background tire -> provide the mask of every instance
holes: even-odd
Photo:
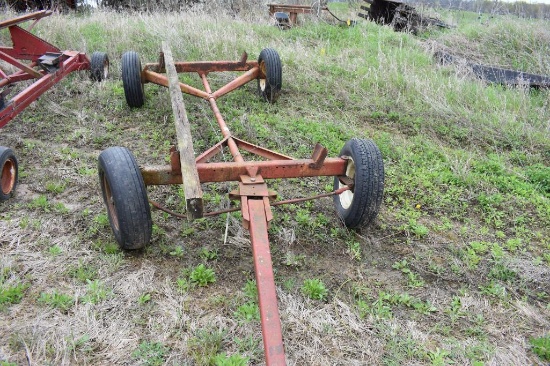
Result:
[[[4,201],[10,198],[15,190],[18,182],[18,163],[15,155],[13,151],[6,147],[0,146],[0,201]]]
[[[141,67],[141,63],[138,54],[132,50],[123,54],[122,59],[122,77],[125,96],[128,106],[133,107],[141,107],[144,103],[144,89],[141,77],[142,68]]]
[[[90,64],[90,76],[93,81],[102,82],[100,81],[106,80],[109,74],[109,60],[107,54],[102,52],[94,52],[91,57]]]
[[[354,181],[353,191],[347,191],[333,197],[337,213],[347,227],[354,228],[371,223],[376,217],[379,211],[383,196],[384,184],[384,169],[382,157],[380,151],[374,142],[370,140],[358,139],[352,139],[345,144],[340,153],[340,156],[349,156],[346,172],[346,176]],[[343,186],[338,177],[334,178],[334,190]]]
[[[266,77],[260,76],[258,79],[258,93],[262,98],[270,103],[274,103],[278,98],[282,85],[282,66],[280,58],[277,52],[273,49],[268,48],[262,50],[259,56],[258,62],[261,73]]]
[[[152,231],[152,223],[149,203],[145,186],[140,170],[135,159],[129,150],[123,147],[112,147],[105,150],[99,155],[98,168],[100,183],[104,202],[107,207],[109,221],[115,237],[121,248],[126,249],[140,249],[150,242]]]

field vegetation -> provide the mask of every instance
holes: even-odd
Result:
[[[153,239],[146,249],[136,252],[121,251],[112,235],[97,176],[97,157],[102,150],[112,146],[127,146],[141,165],[165,164],[175,137],[168,89],[145,84],[146,106],[131,110],[126,104],[120,74],[120,56],[129,49],[139,53],[142,63],[157,61],[162,40],[168,42],[177,61],[238,60],[245,50],[253,60],[266,47],[277,49],[283,64],[283,90],[276,104],[267,104],[257,96],[254,82],[218,100],[221,111],[235,136],[297,158],[307,158],[318,141],[335,157],[349,138],[372,138],[383,153],[385,168],[385,196],[380,214],[371,226],[349,231],[339,220],[329,198],[274,208],[274,220],[269,231],[288,364],[294,365],[544,365],[550,361],[550,91],[487,84],[459,65],[439,66],[432,55],[441,49],[482,63],[550,75],[550,30],[544,22],[499,15],[481,24],[474,12],[432,11],[454,29],[430,29],[416,36],[360,19],[355,27],[342,27],[332,19],[300,16],[301,25],[283,32],[273,24],[264,5],[252,5],[236,15],[202,8],[180,13],[130,13],[102,10],[72,14],[55,14],[39,22],[32,31],[63,49],[107,52],[112,66],[109,80],[94,84],[85,72],[71,74],[0,131],[0,144],[16,151],[20,166],[20,184],[14,198],[0,204],[0,365],[164,365],[258,365],[264,362],[250,241],[237,213],[187,222],[153,209]],[[218,142],[221,136],[206,101],[184,95],[198,153]],[[331,191],[332,178],[311,178],[268,182],[282,200]],[[148,187],[149,197],[175,211],[184,212],[183,192],[180,186]],[[228,208],[231,183],[204,185],[207,212]],[[331,4],[340,18],[355,17],[355,9]],[[213,85],[224,85],[234,76],[227,73],[209,76]],[[201,88],[199,77],[184,75],[184,81]],[[0,43],[8,43],[8,35],[0,32]],[[0,19],[16,16],[8,11]]]

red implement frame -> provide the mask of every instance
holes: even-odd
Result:
[[[222,96],[255,79],[265,78],[258,63],[254,61],[247,61],[246,52],[239,61],[195,62],[173,62],[170,49],[164,45],[158,63],[147,63],[141,73],[141,80],[171,88],[173,110],[181,115],[181,108],[175,101],[174,92],[181,97],[181,92],[199,97],[209,101],[223,137],[221,141],[201,154],[187,165],[192,165],[196,178],[186,173],[184,159],[174,147],[171,151],[171,164],[167,166],[141,167],[141,173],[146,185],[184,184],[189,185],[189,180],[198,179],[198,183],[232,181],[239,181],[239,189],[231,193],[231,197],[240,201],[244,227],[250,231],[252,250],[259,300],[260,313],[266,364],[269,366],[286,365],[281,326],[268,235],[268,226],[273,217],[270,202],[277,195],[268,189],[264,179],[321,176],[345,176],[347,161],[345,157],[327,159],[327,149],[320,145],[316,146],[311,159],[295,159],[236,138],[232,135],[217,106],[216,100]],[[240,71],[244,73],[216,91],[212,91],[207,78],[207,74],[222,71]],[[202,81],[204,91],[178,81],[177,73],[197,73]],[[233,158],[234,162],[208,162],[224,149],[228,148]],[[196,201],[193,207],[188,206],[188,217],[202,217],[202,200],[198,205]],[[260,161],[245,161],[240,151],[244,151],[265,159]],[[202,192],[199,190],[192,198],[200,200]],[[183,143],[192,147],[191,137]],[[178,143],[184,138],[178,129]],[[334,194],[341,193],[349,187],[344,187]],[[183,124],[189,125],[185,115]],[[190,197],[186,195],[186,201],[190,203]]]
[[[0,46],[0,60],[12,65],[19,70],[12,73],[5,71],[0,63],[0,128],[4,126],[51,87],[73,71],[90,69],[90,61],[85,54],[74,51],[63,51],[29,32],[33,26],[42,18],[49,16],[53,12],[44,10],[1,22],[0,29],[8,28],[11,36],[13,47]],[[37,80],[8,101],[4,99],[14,84],[26,80]],[[35,20],[27,30],[20,28],[19,24],[30,20]],[[23,60],[31,62],[24,64]]]
[[[297,14],[313,14],[317,13],[321,11],[327,11],[329,10],[327,6],[322,6],[317,8],[316,6],[303,5],[295,4],[290,5],[282,4],[268,4],[270,17],[273,17],[276,12],[284,12],[290,14],[290,25],[297,25]]]

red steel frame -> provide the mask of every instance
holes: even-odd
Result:
[[[8,92],[10,87],[19,82],[27,80],[37,80],[15,96],[0,110],[0,128],[4,126],[46,91],[70,73],[74,71],[90,69],[90,61],[84,53],[73,51],[63,51],[29,32],[40,19],[52,14],[52,12],[44,10],[1,22],[0,29],[8,28],[11,36],[13,47],[0,46],[0,60],[7,62],[19,70],[12,73],[5,72],[0,65],[0,90],[4,88],[3,94]],[[39,58],[49,52],[59,58],[59,62],[55,71],[49,73],[39,68]],[[17,24],[34,20],[28,30],[22,28]],[[28,60],[30,64],[25,64],[20,60]]]
[[[204,91],[180,82],[179,87],[182,92],[202,98],[209,102],[223,136],[222,140],[201,154],[195,159],[200,182],[239,181],[239,189],[231,194],[232,198],[240,199],[244,227],[250,231],[252,250],[259,300],[259,305],[265,357],[267,366],[286,365],[282,334],[268,235],[268,226],[273,217],[269,201],[275,198],[275,193],[269,190],[264,179],[321,176],[338,176],[349,186],[332,193],[337,194],[351,188],[352,183],[344,177],[347,165],[347,157],[327,158],[327,149],[318,144],[315,148],[311,159],[295,159],[236,138],[231,133],[216,104],[216,100],[222,96],[253,80],[266,77],[257,61],[246,61],[247,57],[245,52],[240,61],[190,62],[178,62],[174,63],[178,73],[197,73],[201,79],[204,86]],[[171,149],[171,164],[167,166],[142,167],[141,172],[146,185],[183,184],[178,151]],[[146,64],[141,73],[142,82],[148,82],[169,87],[169,80],[165,74],[164,56],[162,52],[159,63]],[[212,91],[207,79],[208,73],[221,71],[240,71],[244,73],[216,91]],[[221,151],[224,147],[228,148],[233,158],[234,162],[207,162]],[[268,160],[256,161],[245,161],[240,149]]]

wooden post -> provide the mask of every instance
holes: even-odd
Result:
[[[179,80],[170,48],[166,42],[162,42],[162,50],[164,54],[164,61],[169,84],[169,88],[177,136],[177,144],[180,160],[182,178],[187,211],[187,216],[190,220],[203,217],[203,209],[202,192],[195,159],[191,132],[190,125],[188,120],[182,95],[179,85]]]

